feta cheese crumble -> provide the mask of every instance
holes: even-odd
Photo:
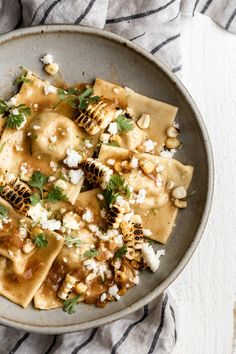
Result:
[[[85,147],[89,149],[93,147],[93,145],[89,140],[85,140],[84,143]]]
[[[138,193],[138,194],[135,195],[135,203],[138,204],[142,204],[144,202],[146,195],[146,190],[144,189],[140,189]]]
[[[61,226],[61,221],[54,219],[50,219],[52,220],[48,220],[41,222],[41,224],[43,229],[47,229],[51,231],[58,230],[60,230]]]
[[[69,178],[71,183],[75,185],[77,185],[80,181],[81,179],[84,175],[84,173],[82,169],[77,169],[79,170],[70,170],[69,173]]]
[[[51,136],[49,139],[51,143],[55,144],[57,140],[57,137],[55,136]]]
[[[169,150],[164,150],[160,152],[160,156],[162,157],[169,158],[173,158],[173,157],[177,150],[176,149],[173,149]]]
[[[73,213],[74,212],[67,212],[63,218],[63,226],[66,228],[73,230],[78,230],[80,227],[78,220],[78,215]]]
[[[111,135],[116,135],[118,131],[118,127],[116,122],[112,122],[109,124],[108,131]]]
[[[165,250],[160,250],[155,253],[154,250],[150,244],[144,243],[141,249],[142,251],[143,260],[152,271],[155,272],[158,268],[160,264],[160,257],[164,255],[165,254]]]
[[[82,217],[83,221],[88,222],[86,223],[91,223],[93,220],[93,214],[90,209],[85,209],[87,210],[83,213]]]
[[[52,93],[56,93],[57,91],[56,87],[53,86],[48,84],[45,84],[44,89],[44,94],[47,95]]]
[[[132,168],[137,168],[139,164],[138,163],[138,159],[137,158],[133,156],[131,159],[130,164]]]
[[[115,164],[115,160],[113,159],[108,159],[107,162],[107,164],[112,165],[114,165]]]
[[[116,285],[113,285],[113,286],[109,288],[108,293],[112,296],[117,300],[121,299],[120,298],[120,296],[118,294],[119,289],[118,288]]]
[[[103,293],[100,297],[100,302],[104,302],[105,301],[107,297],[106,293]]]
[[[44,55],[40,60],[43,62],[44,65],[51,64],[53,63],[53,55],[49,54]]]
[[[156,144],[153,140],[149,139],[150,140],[147,140],[143,143],[145,150],[146,153],[150,152],[154,150]]]
[[[39,223],[46,222],[47,220],[48,214],[46,209],[42,207],[41,203],[37,203],[35,206],[31,206],[28,212],[28,216],[30,216],[35,223]]]
[[[81,161],[82,159],[82,155],[80,154],[75,150],[71,149],[67,149],[66,151],[67,157],[62,161],[71,168],[76,168]]]

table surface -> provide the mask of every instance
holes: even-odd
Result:
[[[176,302],[179,320],[178,341],[173,354],[227,354],[236,353],[236,217],[235,213],[236,199],[236,45],[236,35],[226,32],[208,18],[198,14],[194,19],[183,18],[182,33],[183,67],[182,80],[197,104],[201,112],[209,133],[213,150],[215,166],[215,186],[213,203],[209,220],[201,242],[193,257],[183,272],[171,286],[170,291]]]

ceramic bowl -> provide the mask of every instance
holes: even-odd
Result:
[[[106,308],[101,309],[83,304],[78,305],[77,313],[69,315],[60,309],[45,311],[39,311],[30,306],[26,310],[0,296],[0,322],[5,325],[32,332],[49,333],[60,333],[71,332],[102,325],[120,318],[138,309],[152,300],[164,291],[183,269],[191,257],[199,242],[208,218],[213,190],[213,162],[209,138],[201,116],[189,93],[175,75],[166,66],[144,50],[130,42],[114,34],[90,28],[66,25],[57,25],[22,29],[0,36],[0,97],[6,97],[13,93],[15,88],[13,84],[14,80],[19,73],[19,65],[23,65],[46,79],[45,74],[42,70],[42,64],[39,59],[46,53],[52,53],[59,66],[65,82],[72,84],[80,82],[91,82],[96,77],[119,83],[147,96],[164,101],[179,107],[177,118],[181,128],[181,140],[185,147],[179,151],[176,157],[185,164],[192,164],[195,169],[190,191],[197,191],[189,201],[188,208],[179,213],[174,231],[166,247],[166,255],[162,258],[159,270],[155,274],[148,271],[143,272],[140,284],[129,291],[117,302],[111,302]]]

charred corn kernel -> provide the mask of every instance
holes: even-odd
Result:
[[[87,285],[81,282],[75,285],[75,289],[76,293],[80,295],[81,294],[85,293],[86,292],[88,288]]]
[[[36,246],[32,241],[32,240],[28,238],[26,239],[25,240],[22,247],[22,252],[26,254],[28,254],[32,252],[36,247]]]
[[[142,144],[141,144],[137,146],[136,149],[138,152],[145,152],[145,146]]]
[[[83,161],[83,163],[85,178],[88,180],[93,183],[96,183],[100,185],[102,189],[105,189],[109,181],[111,176],[113,173],[113,171],[105,165],[98,161],[92,158],[88,158]]]
[[[134,259],[135,260],[130,261],[132,262],[130,263],[133,268],[138,270],[139,269],[141,268],[141,260],[140,262]]]
[[[130,260],[133,260],[135,257],[135,250],[133,248],[129,247],[127,247],[127,251],[125,255],[125,259],[126,258]]]
[[[118,161],[116,163],[115,161],[114,168],[116,172],[121,172],[122,168],[121,163],[122,162]]]
[[[127,291],[127,289],[124,285],[121,289],[119,289],[118,294],[119,296],[123,296]]]
[[[106,300],[102,302],[98,299],[96,303],[96,305],[98,308],[102,308],[106,307],[107,303],[107,301]]]
[[[183,199],[187,196],[187,192],[185,188],[182,186],[178,186],[180,187],[176,187],[174,190],[173,188],[172,195],[175,199]]]
[[[77,278],[69,274],[67,274],[58,292],[58,297],[63,300],[67,299],[70,294],[75,286],[78,280],[77,279]]]
[[[119,228],[120,224],[122,221],[124,212],[124,208],[121,207],[121,206],[114,204],[109,210],[107,214],[107,224],[108,228],[112,228],[115,229]]]
[[[143,113],[139,119],[138,118],[137,125],[142,129],[147,129],[149,127],[150,123],[150,115],[145,113],[144,114]]]
[[[50,75],[54,75],[58,73],[59,69],[59,65],[56,63],[50,63],[52,64],[48,64],[44,65],[44,70]]]
[[[168,137],[172,138],[176,138],[179,134],[179,132],[175,127],[171,126],[169,127],[168,127],[166,132],[167,136]]]
[[[154,171],[155,165],[153,163],[147,160],[139,160],[139,165],[143,171],[144,173],[149,174]]]
[[[125,242],[127,246],[132,246],[135,248],[136,248],[143,243],[143,229],[141,224],[137,223],[126,222],[122,222],[120,226],[121,226],[121,229],[124,241]]]
[[[187,201],[185,201],[176,199],[174,201],[174,205],[178,208],[182,208],[180,209],[185,208],[187,207]]]
[[[18,178],[15,177],[11,179],[6,181],[6,179],[2,178],[2,188],[0,192],[1,197],[10,203],[18,212],[23,214],[26,215],[30,207],[31,203],[30,198],[32,194],[32,192],[28,185],[18,179]]]
[[[114,135],[112,137],[111,135],[110,141],[112,142],[116,142],[119,146],[121,143],[121,137],[118,135]]]
[[[31,235],[33,236],[43,233],[43,230],[39,227],[33,227],[30,231]]]
[[[168,138],[165,140],[165,144],[168,149],[175,149],[179,147],[180,145],[180,141],[176,138]]]
[[[100,97],[99,101],[92,103],[89,104],[87,108],[84,109],[79,112],[79,116],[75,119],[75,121],[78,125],[79,126],[84,128],[89,134],[94,135],[98,133],[100,131],[106,128],[113,119],[114,121],[116,111],[115,106],[115,105],[110,103],[108,100],[101,98]]]
[[[120,269],[121,265],[121,260],[118,258],[113,258],[111,262],[111,265],[115,268],[113,269],[118,269],[116,270]]]
[[[115,282],[120,283],[127,281],[127,277],[126,273],[119,270],[116,270],[115,273],[114,278]]]

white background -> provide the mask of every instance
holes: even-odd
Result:
[[[214,198],[210,218],[201,242],[195,254],[183,272],[171,286],[170,291],[177,304],[179,324],[177,346],[172,354],[230,354],[236,350],[234,339],[234,305],[236,308],[236,35],[226,32],[208,18],[198,14],[194,19],[187,18],[183,19],[182,32],[183,67],[182,80],[200,109],[209,133],[213,149],[216,172]]]

